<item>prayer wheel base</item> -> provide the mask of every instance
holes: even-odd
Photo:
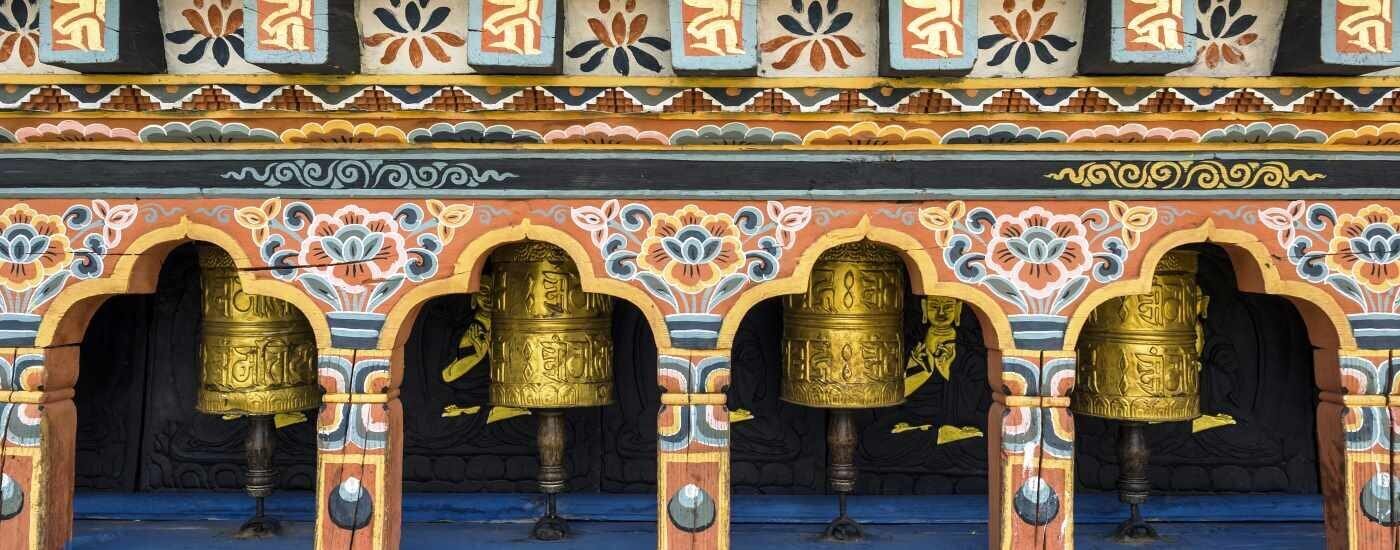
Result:
[[[276,537],[281,535],[281,524],[277,519],[261,515],[246,520],[235,534],[233,538],[240,539],[256,539]]]
[[[847,495],[841,493],[838,497],[839,501],[839,515],[829,523],[824,532],[823,539],[842,542],[857,541],[863,539],[864,535],[862,525],[847,514]]]
[[[566,539],[569,535],[569,529],[567,521],[561,516],[557,514],[555,504],[556,494],[546,494],[547,502],[547,513],[537,520],[531,532],[531,537],[536,540],[545,541],[556,541]]]

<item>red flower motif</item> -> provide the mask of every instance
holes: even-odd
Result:
[[[321,275],[346,292],[352,294],[363,293],[379,281],[401,272],[408,258],[398,224],[389,213],[373,213],[359,206],[350,205],[341,208],[331,215],[317,214],[310,223],[307,237],[302,243],[299,260],[308,270]]]
[[[1025,285],[1027,295],[1036,298],[1049,298],[1072,279],[1088,272],[1093,262],[1082,220],[1072,215],[1056,215],[1038,206],[1022,211],[1019,216],[1003,215],[998,217],[992,237],[988,242],[987,265],[990,270],[1012,281]]]

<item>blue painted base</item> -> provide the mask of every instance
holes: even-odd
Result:
[[[114,493],[80,492],[74,496],[75,517],[79,519],[144,520],[187,520],[191,518],[218,520],[242,520],[252,512],[252,501],[240,492],[209,493]],[[1148,520],[1171,522],[1319,522],[1323,519],[1320,495],[1208,495],[1200,496],[1156,496],[1142,508]],[[418,494],[404,495],[403,510],[405,522],[531,522],[542,513],[543,497],[531,494]],[[987,499],[981,495],[953,495],[945,496],[855,496],[850,499],[851,515],[868,523],[893,524],[984,524],[987,520]],[[733,495],[732,523],[823,524],[830,520],[836,505],[834,497]],[[563,494],[559,500],[560,513],[579,520],[627,522],[631,521],[650,522],[656,518],[656,499],[648,494]],[[1076,519],[1079,524],[1116,524],[1126,512],[1113,493],[1085,493],[1076,496]],[[267,501],[271,515],[293,521],[313,521],[314,504],[310,493],[276,493]]]
[[[305,550],[312,542],[311,523],[289,523],[282,538],[240,542],[228,537],[240,524],[235,521],[164,521],[152,522],[83,520],[77,522],[73,550],[195,549],[202,550]],[[476,548],[535,550],[595,549],[606,546],[610,550],[648,550],[656,547],[653,525],[645,522],[573,522],[573,539],[551,543],[528,541],[528,525],[492,523],[417,523],[404,526],[402,545],[404,549]],[[1107,524],[1077,527],[1076,547],[1089,550],[1208,548],[1215,550],[1257,549],[1270,550],[1322,548],[1324,544],[1322,523],[1163,523],[1156,525],[1165,540],[1149,545],[1122,546],[1106,539],[1113,527]],[[738,550],[870,548],[884,550],[927,550],[933,548],[986,548],[987,538],[984,526],[949,524],[868,526],[869,539],[860,543],[827,543],[816,540],[821,528],[811,525],[740,524],[732,528],[731,547]],[[464,535],[473,543],[463,545]]]

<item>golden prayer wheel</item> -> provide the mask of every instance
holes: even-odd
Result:
[[[268,296],[251,295],[244,292],[232,259],[226,252],[212,245],[200,245],[198,249],[202,288],[203,327],[200,345],[202,380],[196,407],[202,413],[224,415],[269,415],[313,409],[319,405],[320,391],[316,377],[316,346],[313,332],[304,317],[288,302]]]
[[[317,408],[321,394],[316,377],[317,350],[313,332],[304,317],[289,303],[272,297],[247,294],[242,288],[233,259],[217,246],[201,244],[197,248],[201,276],[203,321],[200,344],[201,380],[196,406],[203,414],[249,416],[250,425],[245,446],[247,465],[245,488],[256,500],[255,515],[240,528],[239,538],[275,535],[279,530],[278,522],[264,515],[264,500],[275,488],[276,472],[271,463],[275,444],[273,415]]]
[[[495,406],[550,409],[609,405],[613,402],[612,381],[613,356],[611,330],[612,301],[610,297],[583,291],[575,264],[561,249],[538,241],[505,246],[492,254],[490,369],[490,401]]]
[[[1142,422],[1160,422],[1190,420],[1199,416],[1199,390],[1200,356],[1203,344],[1201,319],[1209,301],[1196,283],[1197,253],[1174,250],[1163,257],[1154,276],[1150,294],[1121,297],[1100,306],[1092,312],[1079,339],[1077,379],[1072,402],[1073,412],[1102,418]]]
[[[847,515],[846,496],[854,491],[857,473],[854,458],[858,438],[852,410],[898,405],[905,400],[902,330],[905,274],[902,260],[890,250],[866,241],[837,246],[824,253],[814,265],[807,292],[784,297],[783,361],[780,399],[794,404],[830,409],[828,420],[828,482],[839,497],[839,515],[826,527],[825,538],[854,541],[864,536],[859,524]]]
[[[1079,338],[1077,376],[1070,409],[1079,414],[1120,421],[1117,450],[1119,469],[1118,485],[1120,502],[1130,505],[1130,517],[1119,526],[1114,537],[1123,543],[1157,539],[1156,531],[1142,518],[1139,506],[1147,500],[1151,487],[1147,474],[1150,452],[1143,427],[1148,423],[1190,420],[1199,416],[1199,377],[1204,340],[1201,322],[1209,302],[1196,282],[1198,254],[1180,250],[1167,253],[1156,268],[1150,293],[1113,299],[1093,310]]]
[[[780,398],[791,403],[819,408],[854,409],[893,406],[904,402],[902,329],[905,273],[902,260],[892,251],[865,241],[836,246],[823,254],[814,267],[807,292],[784,297],[783,370]]]
[[[489,293],[485,305],[490,311],[490,401],[497,406],[536,409],[539,462],[537,485],[547,497],[545,514],[536,523],[531,536],[541,540],[557,540],[568,536],[567,523],[556,512],[556,495],[566,490],[567,478],[564,459],[566,430],[561,409],[607,405],[613,402],[612,298],[583,291],[575,263],[559,248],[537,241],[506,245],[492,254],[490,282],[483,285]]]

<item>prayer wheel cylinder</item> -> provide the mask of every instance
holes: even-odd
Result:
[[[1199,385],[1200,359],[1203,343],[1203,328],[1199,321],[1206,311],[1208,300],[1196,282],[1197,253],[1188,251],[1173,251],[1164,256],[1157,268],[1150,293],[1117,298],[1098,307],[1092,312],[1079,339],[1077,381],[1072,397],[1072,410],[1076,413],[1102,418],[1136,422],[1161,422],[1189,420],[1199,416]]]
[[[244,293],[232,258],[219,247],[199,244],[197,251],[201,275],[203,322],[200,345],[202,379],[196,406],[200,412],[219,415],[271,415],[312,409],[318,407],[321,392],[316,379],[317,350],[313,332],[308,322],[290,303],[273,297]]]
[[[814,267],[807,292],[784,297],[783,368],[780,397],[784,401],[817,408],[856,409],[892,406],[904,402],[904,375],[902,331],[905,272],[902,260],[892,251],[869,242],[863,241],[835,247],[823,254]]]
[[[560,248],[540,242],[526,242],[504,246],[493,253],[490,292],[491,327],[490,344],[491,369],[490,400],[493,405],[537,409],[553,409],[599,406],[612,404],[613,350],[611,332],[612,300],[607,296],[583,291],[575,264]]]

